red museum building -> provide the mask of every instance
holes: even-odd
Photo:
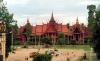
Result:
[[[39,37],[38,41],[37,39],[36,41],[40,43],[41,42],[40,39],[42,37],[49,37],[55,45],[56,40],[57,42],[57,37],[60,32],[63,32],[64,33],[66,37],[66,41],[68,41],[68,36],[69,38],[69,42],[71,39],[75,39],[80,42],[81,40],[81,43],[83,38],[86,39],[90,38],[90,31],[88,27],[84,26],[83,27],[80,23],[79,25],[78,18],[76,19],[76,23],[74,25],[70,26],[69,27],[69,32],[67,26],[62,24],[63,23],[57,23],[54,18],[53,15],[53,13],[52,13],[50,21],[46,24],[39,25],[33,26],[31,25],[32,34],[30,35],[33,36],[38,35]],[[27,19],[27,23],[25,25],[20,27],[19,29],[18,27],[18,32],[17,39],[21,40],[22,42],[26,42],[27,40],[27,38],[25,32],[28,26],[27,24],[28,22],[29,24],[29,19]]]

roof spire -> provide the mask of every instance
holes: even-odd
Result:
[[[78,19],[78,18],[77,16],[76,23],[77,24],[79,24]]]
[[[50,21],[54,21],[53,12],[52,10],[52,13]]]
[[[27,23],[29,23],[29,18],[27,16]]]
[[[52,12],[52,19],[53,17],[53,10]]]

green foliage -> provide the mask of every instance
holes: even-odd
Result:
[[[71,28],[69,28],[69,32],[72,33],[73,33],[73,29]]]
[[[66,41],[64,39],[60,38],[59,38],[57,42],[58,45],[62,45],[66,44]]]
[[[95,5],[88,5],[87,8],[89,10],[88,15],[88,27],[91,29],[93,23],[95,18],[94,19],[94,14],[96,7]]]
[[[52,44],[52,40],[51,42],[50,38],[46,37],[44,37],[41,39],[42,43],[48,44]]]
[[[74,39],[73,38],[70,42],[70,44],[75,45],[76,45],[76,40]]]
[[[29,22],[26,24],[28,25],[26,29],[26,30],[27,42],[28,42],[32,33],[31,26]]]
[[[15,41],[14,40],[14,45],[21,45],[21,41],[19,40]]]
[[[75,40],[77,41],[76,44],[81,45],[84,43],[82,41],[84,40],[79,41]]]
[[[36,44],[31,41],[26,42],[30,45]]]
[[[67,25],[66,25],[68,29],[68,45],[69,43],[69,36],[70,24],[68,22]]]
[[[70,25],[68,22],[67,25],[66,25],[69,30]]]
[[[6,33],[9,33],[7,32],[11,31],[12,27],[12,23],[14,22],[13,18],[13,14],[10,14],[8,11],[7,7],[4,5],[0,5],[3,7],[0,7],[0,16],[5,24],[6,26]],[[11,47],[11,34],[7,34],[6,35],[6,56],[7,58],[9,54],[8,54],[11,50],[10,45]]]
[[[58,39],[57,44],[62,45],[66,44],[65,37],[64,33],[59,33],[58,35]]]
[[[14,50],[18,49],[16,48],[18,47],[11,46],[11,51],[13,49]]]
[[[94,44],[94,51],[96,52],[98,60],[99,58],[100,60],[100,4],[98,8],[97,7],[98,11],[97,9],[95,13],[97,13],[95,15],[95,19],[92,29],[92,40],[95,41]]]
[[[58,40],[60,38],[65,39],[66,38],[64,34],[65,33],[59,33],[58,36]]]
[[[36,41],[36,44],[38,44],[37,40],[39,39],[39,36],[37,35],[33,36],[31,36],[29,42],[32,42],[34,45]]]
[[[16,39],[18,32],[18,27],[17,22],[16,20],[14,25],[12,25],[13,29],[13,40],[17,40]]]
[[[83,22],[81,25],[83,30],[84,24]]]
[[[33,55],[33,61],[51,61],[52,59],[52,55],[47,54],[43,54],[35,53],[37,54]]]

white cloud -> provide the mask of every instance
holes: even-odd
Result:
[[[7,2],[7,5],[24,5],[29,1],[27,0],[11,0],[7,1],[9,0],[4,0],[4,2]]]
[[[52,11],[54,12],[54,17],[57,22],[65,24],[67,23],[71,23],[71,24],[75,23],[77,16],[79,17],[79,22],[81,22],[87,24],[86,18],[88,15],[87,5],[94,4],[98,5],[100,2],[100,0],[9,0],[8,2],[8,0],[4,0],[5,3],[7,1],[7,7],[10,13],[14,13],[14,19],[18,21],[18,25],[21,26],[19,25],[24,25],[27,21],[26,22],[27,18],[27,16],[30,20],[31,24],[35,25],[35,23],[38,24],[42,24],[42,22],[45,23],[50,20]]]
[[[100,4],[100,0],[88,0],[90,1],[87,0],[85,1],[81,1],[77,4],[80,5],[91,5],[89,4],[99,5]]]

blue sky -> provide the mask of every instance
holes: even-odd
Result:
[[[8,2],[7,3],[7,5],[6,5],[9,11],[9,12],[14,14],[14,19],[18,21],[18,26],[22,26],[25,25],[27,18],[29,18],[31,24],[34,25],[39,24],[46,23],[50,20],[52,11],[53,11],[55,20],[60,23],[67,24],[67,23],[74,24],[76,20],[77,16],[79,20],[79,23],[83,23],[87,24],[87,20],[88,14],[87,5],[93,4],[98,6],[100,4],[100,0],[4,0],[4,3]]]

